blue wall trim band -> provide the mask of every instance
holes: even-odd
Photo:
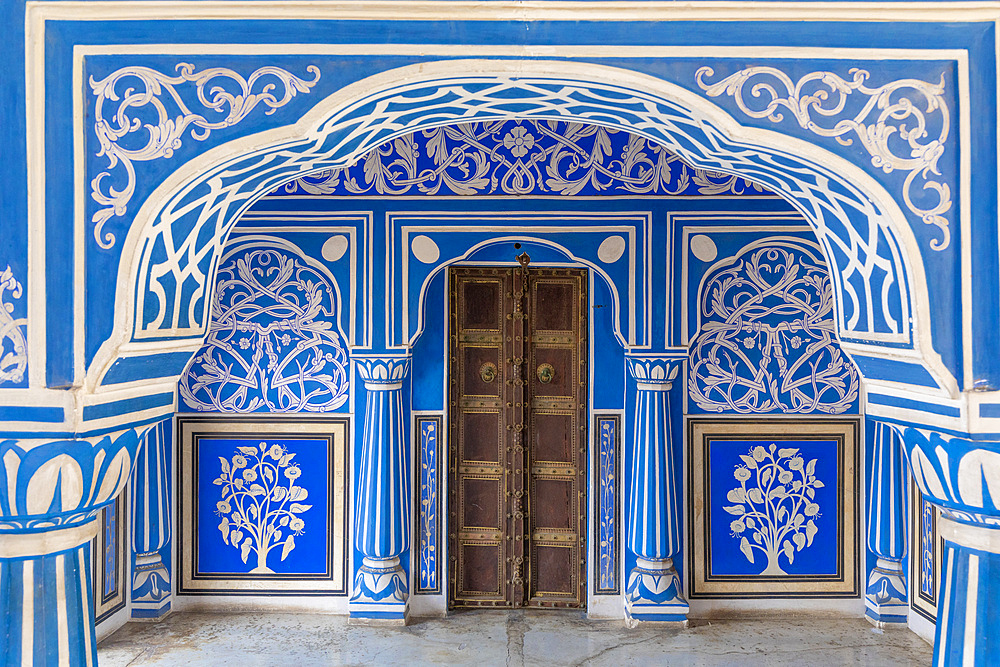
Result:
[[[84,420],[93,420],[136,412],[152,408],[168,406],[172,406],[174,401],[174,392],[165,392],[153,395],[120,400],[99,405],[85,406],[83,412]]]
[[[0,406],[0,422],[15,422],[19,421],[30,422],[59,423],[63,421],[65,416],[63,408],[59,407],[4,406]]]
[[[868,398],[869,403],[932,413],[945,416],[960,417],[962,412],[958,408],[909,399],[905,399],[881,394],[869,393]],[[936,426],[934,430],[939,430]]]
[[[135,381],[155,378],[177,376],[183,371],[194,352],[174,352],[118,359],[107,372],[102,381],[104,385],[125,383]]]

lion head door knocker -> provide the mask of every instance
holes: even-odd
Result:
[[[551,364],[544,363],[537,367],[536,374],[538,379],[541,383],[546,384],[551,383],[555,375],[555,370]]]
[[[484,383],[489,383],[493,382],[497,375],[497,366],[491,362],[485,362],[480,369],[480,377]]]

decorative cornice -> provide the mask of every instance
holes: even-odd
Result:
[[[740,110],[752,118],[765,118],[776,123],[783,120],[782,107],[790,111],[800,126],[819,136],[833,138],[842,146],[851,146],[856,138],[871,158],[871,164],[888,174],[896,170],[906,172],[901,195],[906,207],[926,224],[937,226],[942,238],[930,240],[930,248],[939,252],[950,246],[949,220],[945,216],[952,208],[951,192],[938,167],[938,161],[945,150],[950,126],[949,109],[944,95],[945,79],[943,74],[937,84],[909,78],[897,80],[876,88],[865,85],[871,73],[858,67],[849,69],[850,81],[828,71],[818,71],[805,75],[795,82],[784,72],[774,67],[757,66],[744,69],[715,83],[705,81],[715,73],[711,67],[701,67],[696,74],[697,83],[711,98],[726,94],[732,97]],[[856,92],[868,98],[854,114],[844,112],[851,94]],[[927,207],[915,203],[912,198],[928,191],[934,193],[935,205]]]
[[[101,148],[96,157],[107,156],[109,169],[100,173],[91,182],[92,197],[101,207],[93,216],[95,240],[102,249],[114,247],[116,236],[110,232],[103,232],[103,226],[111,217],[124,216],[136,186],[136,176],[133,163],[171,157],[181,147],[183,134],[190,128],[190,136],[199,141],[207,140],[212,130],[230,127],[239,123],[261,102],[268,107],[267,116],[286,104],[299,92],[308,93],[320,78],[319,68],[311,64],[305,69],[315,77],[310,82],[277,67],[261,67],[245,78],[228,68],[216,67],[197,72],[191,63],[179,63],[176,67],[179,76],[170,76],[147,67],[133,66],[121,68],[99,81],[90,77],[90,86],[96,99],[94,111],[96,132]],[[194,84],[198,103],[208,112],[226,113],[221,119],[213,122],[200,113],[191,110],[178,89],[184,84]],[[125,175],[125,186],[119,189],[109,184],[105,190],[101,183],[118,167]],[[135,113],[139,109],[152,110],[156,117],[156,123],[144,122],[144,117]],[[127,87],[120,97],[116,87],[122,81],[141,84],[141,89]],[[112,115],[105,117],[105,102],[118,104]],[[229,92],[223,85],[239,87],[239,93]],[[145,132],[146,143],[142,145],[140,137],[129,136]],[[274,91],[279,83],[284,91],[280,98]],[[179,113],[168,111],[170,102]],[[205,94],[209,82],[215,83]]]

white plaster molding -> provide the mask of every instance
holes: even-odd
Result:
[[[37,533],[3,533],[0,542],[0,558],[8,559],[23,558],[32,558],[60,552],[75,548],[92,540],[98,533],[98,523],[96,519],[85,524]]]

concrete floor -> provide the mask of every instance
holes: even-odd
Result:
[[[876,665],[881,666],[930,665],[932,648],[909,630],[879,632],[862,619],[808,617],[762,620],[692,621],[689,629],[638,628],[630,631],[620,622],[586,620],[576,613],[472,611],[437,619],[416,619],[405,627],[350,625],[345,617],[314,614],[270,613],[221,614],[175,613],[158,623],[130,623],[99,644],[99,660],[102,667],[145,665],[216,665],[308,667],[314,665],[596,665],[741,665]]]

